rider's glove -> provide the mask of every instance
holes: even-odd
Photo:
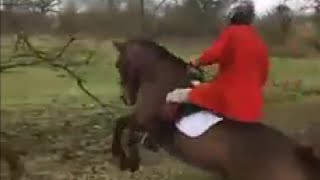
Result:
[[[189,66],[190,65],[194,67],[199,67],[200,61],[199,59],[193,59],[189,62]]]
[[[187,103],[189,101],[188,96],[189,98],[189,94],[191,90],[190,88],[187,88],[183,89],[176,89],[173,91],[168,93],[166,98],[166,102],[169,103]]]

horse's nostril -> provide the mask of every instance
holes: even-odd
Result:
[[[120,98],[125,105],[130,105],[130,104],[124,96],[125,95],[121,95]]]

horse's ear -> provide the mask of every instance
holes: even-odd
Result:
[[[124,50],[125,44],[124,42],[112,41],[114,47],[120,52],[122,52]]]

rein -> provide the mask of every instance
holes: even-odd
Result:
[[[200,67],[196,67],[188,65],[187,67],[188,75],[188,79],[191,81],[198,80],[196,81],[204,82],[205,80],[206,75],[205,77],[206,72],[202,69]]]

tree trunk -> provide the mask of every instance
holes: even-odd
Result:
[[[114,13],[115,5],[115,0],[108,0],[108,8],[109,12],[107,13],[113,14]]]
[[[140,0],[140,24],[141,32],[140,30],[141,35],[144,35],[146,32],[145,15],[145,6],[144,2],[145,4],[144,0]]]

